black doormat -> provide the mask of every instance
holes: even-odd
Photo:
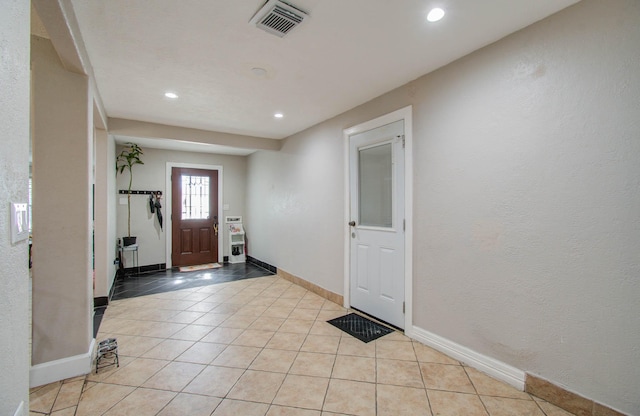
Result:
[[[386,327],[355,313],[350,313],[350,314],[327,321],[330,324],[364,342],[367,343],[390,333],[394,331]]]

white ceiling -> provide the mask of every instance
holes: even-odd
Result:
[[[265,0],[71,0],[95,75],[97,85],[109,117],[128,119],[259,137],[281,139],[361,104],[577,2],[570,0],[289,0],[293,4],[309,13],[309,18],[282,39],[249,25],[249,21]],[[438,23],[426,23],[426,14],[434,6],[443,7],[448,14]],[[256,67],[267,69],[267,76],[257,76],[250,70]],[[163,97],[165,90],[179,94],[177,101]],[[274,112],[283,112],[284,118],[274,119]]]

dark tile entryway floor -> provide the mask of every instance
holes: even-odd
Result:
[[[251,263],[242,263],[232,264],[226,263],[220,268],[186,272],[181,272],[175,269],[129,276],[118,277],[114,285],[114,290],[111,301],[180,290],[196,288],[216,284],[258,277],[275,275],[275,273]],[[104,314],[107,308],[106,306],[94,308],[93,329],[96,338]]]
[[[184,289],[195,288],[213,284],[222,283],[251,278],[274,275],[271,271],[262,268],[250,263],[243,263],[231,264],[225,263],[221,268],[184,272],[180,272],[175,269],[132,276],[119,277],[114,285],[112,300],[117,300]]]

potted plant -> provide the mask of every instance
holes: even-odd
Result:
[[[143,153],[141,148],[137,144],[129,142],[117,157],[116,162],[116,169],[121,175],[125,170],[129,170],[129,182],[127,199],[128,211],[128,228],[127,237],[123,237],[123,245],[126,246],[135,244],[136,240],[135,236],[131,237],[131,192],[133,175],[132,174],[132,167],[137,164],[145,164],[141,161],[140,157]]]

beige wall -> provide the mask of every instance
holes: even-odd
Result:
[[[288,139],[279,153],[260,152],[248,157],[247,230],[252,239],[251,254],[325,288],[342,294],[344,179],[342,129],[413,104],[414,170],[414,325],[484,355],[542,377],[585,396],[631,414],[640,414],[640,373],[634,364],[640,362],[640,320],[638,248],[640,244],[640,163],[640,77],[640,24],[640,3],[634,0],[584,1],[368,103]]]
[[[26,412],[29,401],[29,333],[29,301],[28,244],[26,240],[12,245],[10,237],[10,202],[28,202],[29,154],[29,2],[1,2],[0,7],[0,36],[3,56],[0,60],[0,83],[2,90],[0,97],[0,142],[2,146],[0,153],[0,225],[0,256],[2,263],[0,270],[0,342],[0,414],[12,416],[22,402]]]
[[[116,181],[114,168],[115,164],[115,140],[106,131],[96,128],[95,135],[95,221],[94,225],[95,233],[95,273],[96,277],[94,297],[107,297],[115,279],[116,267],[114,261],[116,257],[116,191]]]
[[[639,70],[640,66],[640,4],[636,1],[584,1],[406,87],[405,92],[416,102],[415,207],[416,216],[415,322],[418,326],[631,414],[640,414],[640,374],[627,364],[640,361],[640,322],[628,318],[640,314],[638,267],[637,249],[640,244],[640,199],[636,179],[640,176]]]
[[[342,148],[342,129],[358,122],[354,117],[345,116],[327,122],[287,139],[279,152],[258,152],[249,156],[248,173],[246,232],[249,240],[248,249],[249,255],[310,281],[323,288],[336,293],[342,293],[343,283],[343,216],[344,172]]]
[[[32,364],[42,364],[65,358],[87,355],[92,338],[91,241],[91,198],[93,143],[92,105],[87,78],[83,75],[68,72],[62,67],[56,52],[48,39],[32,37],[33,159],[33,239],[34,243],[33,290],[33,341]]]
[[[166,196],[166,170],[167,162],[223,166],[223,191],[224,199],[223,204],[229,204],[229,210],[218,214],[222,223],[225,215],[245,215],[245,205],[246,157],[161,150],[149,148],[143,148],[144,156],[141,158],[145,165],[137,165],[133,167],[134,172],[132,190],[160,190]],[[137,241],[139,245],[139,265],[149,265],[166,263],[171,259],[166,259],[166,228],[169,223],[169,215],[166,201],[162,199],[164,222],[164,230],[161,230],[155,217],[150,211],[148,205],[149,196],[133,195],[131,199],[131,228],[132,235],[138,236]],[[118,200],[127,196],[118,194],[116,199],[117,209],[117,238],[127,235],[127,204],[121,205]],[[117,176],[117,190],[128,188],[129,177],[127,172]],[[228,234],[225,230],[223,251],[224,255],[228,255]],[[131,267],[131,257],[126,253],[126,267]],[[118,146],[116,150],[117,155],[121,151],[122,147]]]

